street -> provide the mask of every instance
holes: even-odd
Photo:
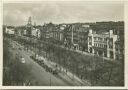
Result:
[[[20,56],[24,57],[25,61],[24,65],[25,64],[31,67],[31,74],[30,78],[31,76],[36,82],[37,80],[39,85],[48,86],[71,86],[78,85],[78,83],[74,83],[74,81],[71,81],[70,79],[70,82],[66,76],[63,76],[67,78],[67,80],[65,80],[61,77],[62,78],[57,77],[50,73],[45,71],[45,69],[40,66],[40,65],[33,61],[30,57],[33,53],[33,52],[29,50],[27,51],[24,50],[24,47],[19,44],[15,41],[12,41],[13,45],[13,47],[14,47],[16,48],[12,50],[14,51],[12,51],[15,55],[17,52]],[[19,49],[20,48],[22,49]]]

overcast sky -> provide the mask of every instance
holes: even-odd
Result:
[[[121,21],[123,20],[124,12],[123,8],[124,10],[123,2],[87,2],[79,1],[81,2],[76,1],[68,2],[70,1],[60,2],[55,1],[53,2],[27,3],[6,3],[5,2],[3,10],[4,9],[3,15],[4,19],[4,24],[13,25],[24,25],[27,23],[29,15],[30,16],[32,17],[32,21],[39,25],[39,24],[41,25],[48,22],[59,23],[68,23],[83,22],[87,22],[104,21]]]

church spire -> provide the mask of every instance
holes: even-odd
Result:
[[[31,17],[29,17],[28,21],[28,25],[31,25],[32,24]]]

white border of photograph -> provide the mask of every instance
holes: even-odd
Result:
[[[0,30],[1,28],[0,33],[0,61],[1,59],[0,66],[0,89],[128,89],[128,56],[127,58],[128,54],[128,38],[127,40],[128,32],[128,1],[126,0],[4,0],[0,1]],[[32,3],[41,2],[44,1],[99,1],[97,2],[104,1],[108,1],[119,2],[117,1],[122,2],[124,2],[124,13],[125,11],[124,15],[125,14],[124,18],[125,24],[125,81],[124,79],[125,83],[125,86],[123,87],[117,87],[119,86],[115,87],[111,86],[110,87],[106,86],[105,87],[97,86],[2,86],[2,81],[3,65],[3,40],[2,35],[3,31],[2,33],[3,17],[3,3],[29,3],[27,2]]]

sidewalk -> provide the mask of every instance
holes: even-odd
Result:
[[[96,57],[94,56],[102,58],[105,60],[113,60],[113,59],[105,57],[94,55],[96,54],[91,53],[83,52],[79,50],[76,50],[76,52],[86,55],[92,56]],[[75,51],[75,50],[74,49],[74,51]]]
[[[56,67],[56,63],[54,62],[50,62],[52,61],[47,60],[47,58],[45,58],[42,56],[43,59],[45,64],[53,69],[57,69],[60,70],[60,71],[57,77],[59,76],[59,78],[60,78],[68,83],[70,84],[68,85],[81,86],[90,86],[92,85],[88,82],[84,80],[82,80],[75,75],[73,74],[69,71],[62,67],[63,66],[58,65],[58,67]],[[27,52],[29,53],[27,53],[29,56],[34,54],[34,52],[29,49],[28,50]],[[21,48],[24,49],[24,46],[17,43],[19,45],[20,45]],[[60,69],[61,67],[61,71]]]
[[[96,56],[104,59],[105,60],[109,60],[113,61],[113,59],[105,57],[95,55],[95,54],[82,51],[78,50],[69,49],[62,46],[59,47],[64,48],[67,50],[73,51],[84,55],[92,56]]]
[[[52,68],[56,69],[60,69],[61,67],[61,70],[59,74],[60,77],[68,82],[69,82],[74,85],[83,86],[90,86],[92,85],[88,82],[84,80],[82,80],[75,75],[73,74],[72,73],[61,66],[56,67],[58,68],[55,67],[56,63],[49,61],[48,60],[44,58],[45,59],[45,63]]]

